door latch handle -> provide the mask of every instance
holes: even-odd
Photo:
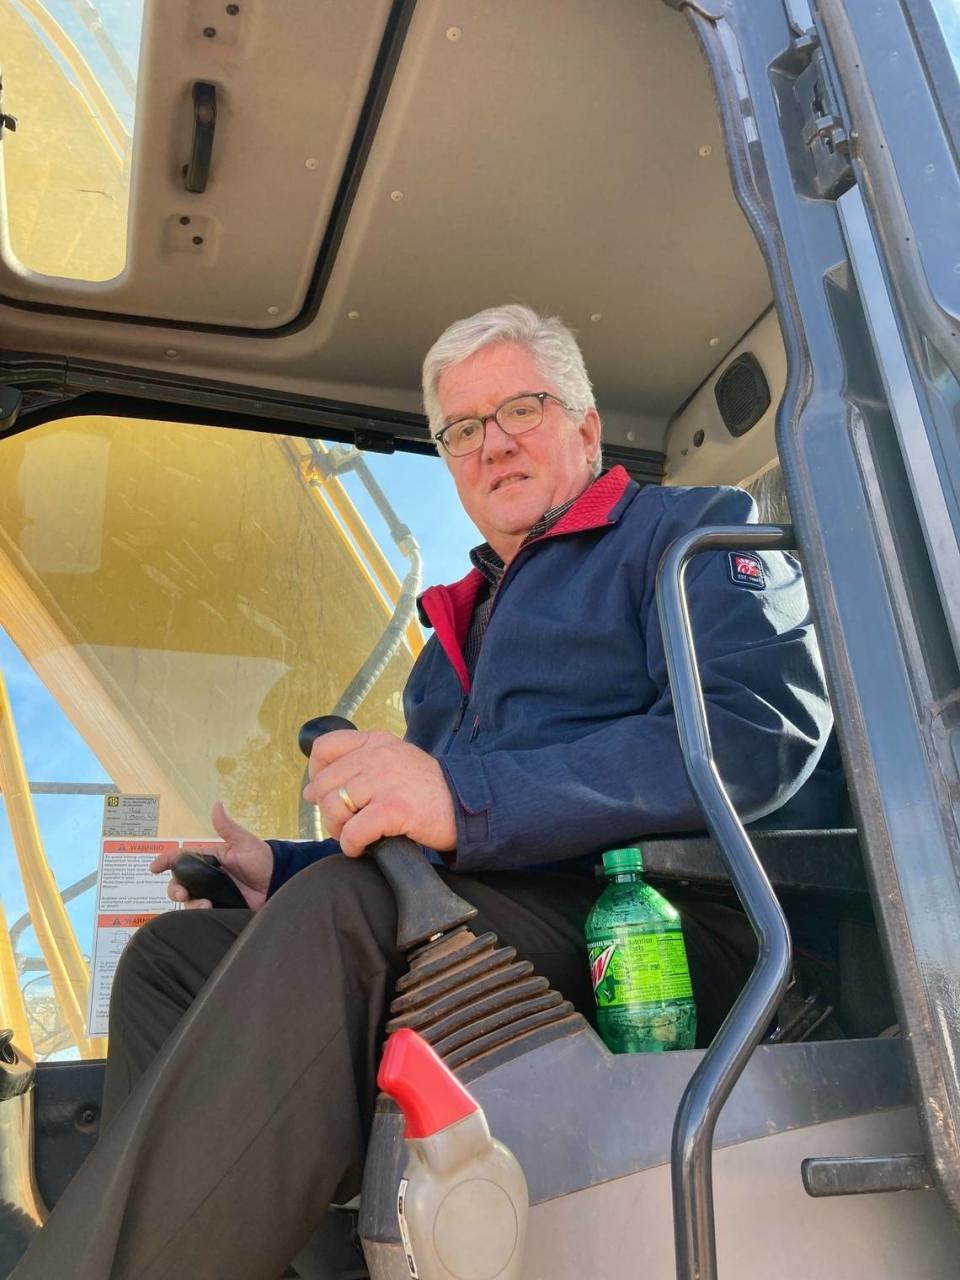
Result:
[[[193,86],[193,134],[190,159],[183,169],[185,190],[194,193],[205,192],[209,179],[217,114],[217,95],[216,86],[207,82],[195,82]]]
[[[2,110],[3,85],[2,80],[2,74],[0,74],[0,140],[5,131],[16,132],[18,124],[18,118]]]

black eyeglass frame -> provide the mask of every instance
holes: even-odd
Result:
[[[541,391],[539,392],[521,392],[510,397],[501,404],[491,413],[483,416],[477,415],[464,417],[448,424],[438,432],[434,438],[451,457],[465,457],[482,449],[485,441],[487,423],[493,419],[504,433],[512,437],[525,434],[542,425],[545,399],[554,400],[566,413],[572,413],[573,409],[553,393]],[[518,431],[508,431],[500,421],[499,414],[509,405],[519,400],[532,398],[540,402],[541,414],[539,421]],[[445,438],[448,432],[466,422],[479,421],[482,429],[477,446],[462,453],[453,453],[447,444]]]

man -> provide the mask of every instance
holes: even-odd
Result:
[[[753,504],[739,490],[639,490],[619,467],[600,475],[600,422],[580,352],[568,329],[523,307],[502,307],[452,325],[426,356],[423,390],[430,424],[466,510],[486,540],[462,583],[425,592],[421,609],[434,630],[406,685],[407,740],[384,733],[333,733],[314,743],[305,798],[318,806],[338,845],[260,840],[215,807],[213,823],[227,844],[222,861],[243,892],[251,911],[194,910],[162,917],[129,945],[114,987],[103,1137],[15,1273],[17,1280],[189,1277],[261,1280],[279,1273],[311,1233],[331,1199],[349,1199],[358,1189],[386,1009],[404,960],[396,951],[393,895],[363,850],[382,835],[406,834],[447,864],[440,873],[480,910],[475,928],[494,931],[585,1012],[592,1004],[581,925],[599,887],[587,870],[597,852],[647,833],[702,826],[682,762],[653,598],[656,567],[670,541],[696,524],[749,521]],[[813,772],[831,724],[798,570],[783,556],[747,557],[752,573],[720,553],[699,558],[688,584],[711,730],[723,775],[740,813],[751,820],[782,807]],[[712,1035],[750,968],[752,940],[736,912],[681,908],[702,1041]]]

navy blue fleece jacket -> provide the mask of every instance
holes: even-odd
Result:
[[[467,872],[524,868],[587,856],[648,834],[702,829],[703,823],[683,765],[655,602],[656,566],[673,540],[700,525],[755,523],[756,509],[748,493],[735,488],[638,488],[618,466],[595,481],[547,534],[522,549],[509,566],[500,585],[471,683],[462,652],[473,605],[484,579],[476,569],[454,586],[430,588],[420,599],[421,616],[435,630],[416,663],[403,693],[408,739],[439,759],[454,798],[458,840],[453,869]],[[687,592],[712,740],[720,772],[741,817],[750,822],[781,809],[813,774],[833,724],[799,568],[789,555],[716,552],[698,556],[687,572]],[[271,841],[276,860],[271,892],[305,865],[337,849],[335,843]],[[794,808],[793,826],[824,825],[815,797]]]

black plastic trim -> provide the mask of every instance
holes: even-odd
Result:
[[[179,375],[175,381],[157,371],[79,361],[70,362],[25,354],[0,352],[0,386],[14,386],[47,397],[24,407],[9,436],[62,417],[97,414],[236,427],[274,432],[282,422],[285,433],[309,437],[319,434],[353,442],[369,449],[390,452],[400,440],[406,448],[425,453],[434,453],[425,418],[420,414],[195,378]]]
[[[52,1209],[85,1158],[95,1145],[99,1132],[105,1064],[104,1059],[70,1062],[45,1062],[37,1064],[35,1103],[35,1168],[38,1186],[45,1204]]]
[[[801,1175],[805,1191],[813,1198],[935,1189],[935,1183],[925,1156],[921,1154],[899,1154],[888,1156],[860,1157],[813,1157],[801,1161]]]
[[[850,899],[865,898],[869,892],[857,832],[853,829],[819,830],[750,830],[749,835],[757,856],[772,886],[781,892],[813,894]],[[646,837],[642,839],[646,876],[657,881],[686,882],[712,886],[727,886],[730,880],[724,860],[715,842],[707,835]]]
[[[348,442],[371,452],[391,452],[398,446],[410,452],[432,455],[435,450],[424,415],[420,414],[181,375],[174,378],[160,371],[0,350],[0,387],[17,388],[24,392],[24,403],[15,422],[5,431],[0,424],[0,439],[63,417],[94,414],[233,427],[274,433],[280,423],[286,434],[310,438],[319,435],[332,440]],[[621,464],[640,484],[661,483],[666,461],[661,452],[604,443],[606,465]]]
[[[660,484],[665,473],[666,455],[657,451],[632,448],[602,441],[602,452],[604,465],[608,467],[619,464],[623,466],[633,478],[642,484],[653,483]]]

